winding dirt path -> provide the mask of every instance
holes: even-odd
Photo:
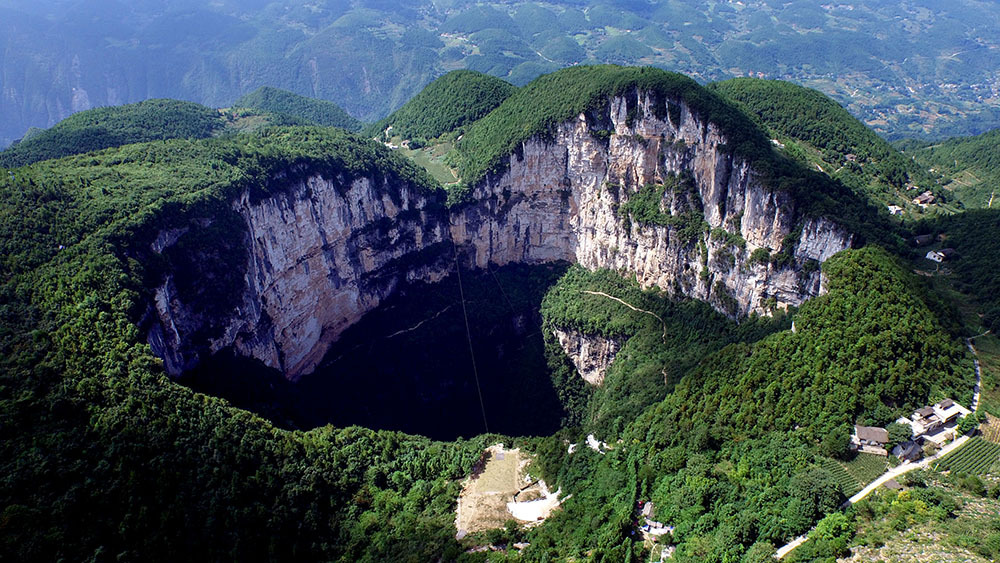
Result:
[[[662,337],[665,344],[667,337],[667,326],[664,320],[658,315],[650,311],[638,308],[628,303],[621,299],[603,292],[584,290],[580,291],[585,294],[601,296],[612,300],[622,304],[634,311],[650,315],[657,319],[661,324],[663,328],[663,333]]]

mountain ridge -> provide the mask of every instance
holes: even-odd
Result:
[[[724,100],[674,75],[658,75],[679,89],[646,88],[661,71],[603,70],[613,78],[595,81],[583,107],[572,105],[520,123],[527,136],[502,134],[500,163],[469,184],[463,198],[453,198],[420,168],[381,144],[335,128],[283,127],[220,138],[155,141],[35,163],[0,177],[0,296],[0,412],[14,423],[0,426],[5,530],[3,549],[27,560],[125,552],[138,557],[207,559],[460,560],[473,546],[530,543],[518,556],[528,561],[591,557],[619,562],[646,555],[635,525],[638,502],[654,500],[681,553],[700,558],[771,556],[774,544],[803,533],[844,500],[843,489],[820,463],[819,450],[845,454],[850,422],[884,424],[940,392],[963,400],[972,390],[971,359],[928,309],[921,280],[882,249],[850,249],[898,236],[880,214],[860,235],[869,204],[858,195],[776,153],[766,135]],[[549,264],[567,260],[581,263],[546,304],[552,326],[578,330],[581,338],[653,326],[619,357],[640,369],[609,370],[602,389],[588,388],[573,368],[558,371],[551,384],[573,424],[548,437],[518,438],[486,434],[452,443],[354,427],[287,431],[224,400],[191,391],[169,378],[223,346],[286,371],[293,378],[319,357],[318,348],[411,279],[437,280],[463,266],[479,268],[485,280],[501,264]],[[462,479],[483,467],[485,447],[500,440],[534,452],[538,474],[565,494],[559,515],[527,531],[514,527],[456,540],[454,504]],[[702,329],[719,331],[715,349],[695,367],[683,359],[628,357]],[[687,309],[676,336],[650,317],[608,326],[624,306],[599,291],[652,311]],[[701,98],[750,125],[742,148],[694,102]],[[802,325],[755,326],[754,317],[786,310]],[[598,431],[611,448],[566,447],[582,440],[587,430]],[[569,361],[546,333],[553,363]]]

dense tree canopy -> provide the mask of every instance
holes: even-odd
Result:
[[[388,127],[392,127],[391,136],[400,136],[405,139],[432,139],[481,118],[499,105],[517,89],[511,84],[500,79],[474,71],[465,70],[451,72],[435,80],[401,108],[388,117],[369,127],[366,132],[371,135],[383,133]]]
[[[44,160],[145,141],[178,138],[202,138],[209,137],[223,128],[225,123],[217,111],[194,103],[160,99],[123,106],[99,108],[75,114],[49,129],[40,132],[0,153],[0,167],[11,168]]]
[[[148,305],[150,264],[138,260],[137,247],[179,216],[219,218],[218,237],[240,237],[230,223],[232,198],[243,191],[260,198],[314,173],[351,179],[363,175],[409,184],[443,206],[445,195],[422,170],[380,144],[334,128],[286,127],[223,138],[158,140],[31,164],[0,175],[0,504],[4,560],[88,559],[209,560],[484,560],[455,541],[454,502],[460,479],[472,470],[486,444],[512,438],[489,435],[447,443],[391,432],[327,426],[304,432],[284,430],[223,400],[197,393],[168,379],[137,326]],[[533,471],[570,497],[548,522],[525,532],[524,560],[638,561],[646,555],[636,533],[637,501],[654,500],[657,519],[673,526],[678,561],[731,561],[768,555],[774,546],[806,531],[844,500],[842,488],[817,457],[827,436],[855,422],[883,424],[914,407],[945,396],[967,403],[975,377],[963,347],[936,319],[922,284],[883,249],[871,247],[841,252],[823,265],[827,292],[779,318],[729,321],[703,303],[675,300],[641,289],[615,272],[572,269],[545,295],[541,308],[552,378],[568,419],[555,436],[517,440],[538,455]],[[461,146],[469,179],[499,167],[521,141],[616,94],[642,88],[682,99],[732,135],[734,150],[766,168],[763,175],[812,213],[855,214],[853,225],[865,221],[864,204],[826,176],[809,174],[771,150],[766,136],[735,108],[687,78],[650,69],[599,67],[564,70],[518,91],[468,130]],[[586,389],[548,335],[559,326],[624,342],[601,390]],[[971,225],[951,230],[955,246],[983,259],[961,276],[972,284],[989,276],[993,249]],[[665,189],[685,190],[683,178],[652,189],[622,213],[639,223],[667,222],[657,204]],[[599,453],[584,446],[568,449],[590,431],[609,443]],[[843,523],[831,517],[817,531],[833,542],[843,534]],[[996,228],[993,213],[974,217],[984,229]],[[634,310],[597,293],[613,295],[649,313]],[[875,241],[881,223],[864,232]]]
[[[908,182],[918,183],[926,188],[932,187],[931,178],[918,166],[903,156],[884,140],[833,100],[820,92],[785,81],[740,78],[711,84],[709,88],[735,102],[775,136],[788,141],[793,140],[805,143],[819,153],[816,157],[825,171],[859,192],[878,196],[881,200],[896,201],[896,191],[904,189]],[[807,165],[811,160],[801,155]]]
[[[987,207],[993,199],[993,206],[1000,206],[1000,198],[995,199],[998,185],[1000,185],[1000,130],[993,130],[978,136],[952,138],[940,143],[921,143],[901,144],[906,150],[906,155],[912,155],[920,165],[952,181],[948,187],[954,190],[956,196],[966,207],[973,208]]]
[[[362,123],[332,102],[304,97],[285,90],[271,87],[262,87],[241,97],[233,103],[233,107],[253,108],[294,117],[313,125],[338,127],[351,131],[357,131],[361,129]]]

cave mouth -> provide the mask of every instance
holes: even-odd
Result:
[[[516,436],[549,435],[559,429],[564,414],[551,379],[545,350],[540,305],[547,291],[568,268],[568,264],[510,265],[495,269],[463,271],[434,284],[419,282],[406,284],[350,328],[332,345],[315,371],[291,383],[280,372],[225,348],[180,377],[178,381],[197,391],[227,399],[236,406],[257,413],[284,428],[307,429],[330,424],[340,427],[356,425],[379,430],[396,430],[440,440],[451,440],[490,432]],[[463,296],[473,351],[471,355],[463,305]]]

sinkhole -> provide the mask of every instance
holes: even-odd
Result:
[[[548,435],[558,430],[563,412],[550,376],[540,313],[542,298],[568,267],[568,264],[513,265],[483,270],[456,270],[438,283],[408,283],[339,336],[315,371],[291,383],[277,370],[226,348],[203,360],[197,367],[182,374],[178,381],[194,390],[228,399],[233,405],[256,413],[285,428],[307,429],[330,424],[340,427],[355,425],[382,430],[397,430],[445,441],[490,432],[511,435]]]

